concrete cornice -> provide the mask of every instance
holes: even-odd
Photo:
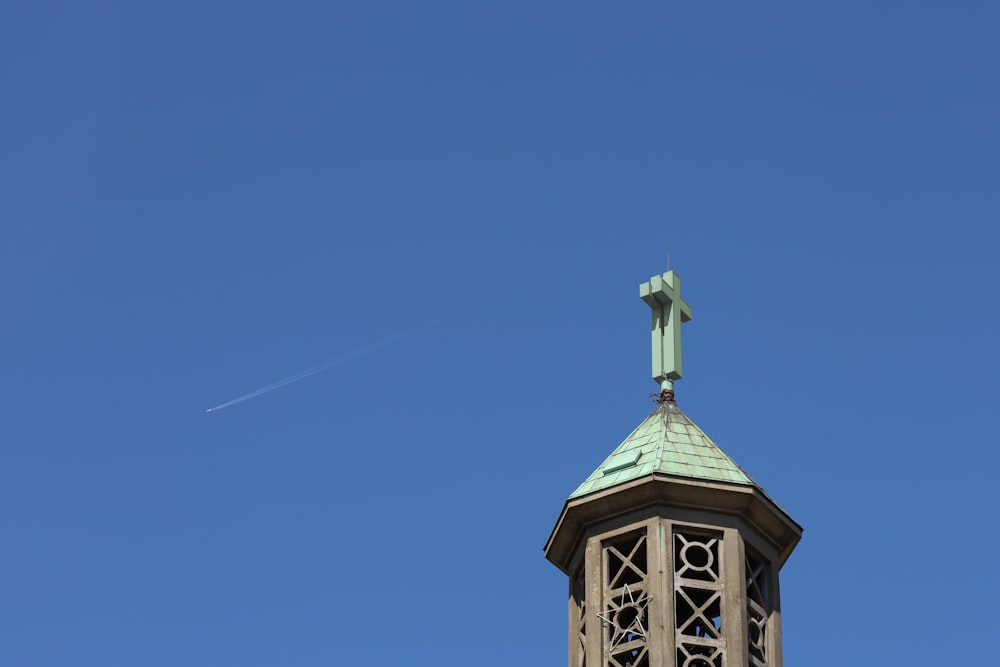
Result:
[[[637,510],[662,507],[662,516],[670,517],[670,508],[694,509],[737,516],[751,526],[773,545],[779,556],[777,566],[781,567],[801,538],[802,529],[797,523],[755,486],[719,483],[679,478],[658,474],[652,474],[611,488],[571,499],[567,501],[544,548],[545,557],[567,574],[574,556],[582,543],[587,529],[596,523]]]

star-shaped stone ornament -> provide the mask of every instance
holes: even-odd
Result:
[[[646,639],[645,629],[642,623],[643,615],[648,604],[652,601],[653,597],[643,594],[637,601],[626,583],[621,599],[620,605],[616,608],[596,613],[605,626],[612,628],[611,651],[623,642],[639,638]]]

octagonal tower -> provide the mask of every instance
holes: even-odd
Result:
[[[544,548],[546,557],[569,576],[569,667],[724,667],[729,666],[782,667],[779,571],[801,536],[802,528],[679,408],[674,400],[673,382],[681,378],[680,324],[691,319],[691,308],[680,296],[680,277],[671,271],[640,286],[640,296],[652,309],[653,379],[659,383],[658,406],[569,497]]]

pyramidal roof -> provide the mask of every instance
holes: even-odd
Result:
[[[653,473],[689,479],[752,486],[764,490],[671,401],[664,401],[656,408],[571,495],[570,499],[609,488]]]

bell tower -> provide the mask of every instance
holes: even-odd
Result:
[[[779,571],[801,537],[801,527],[675,404],[673,381],[682,378],[680,324],[691,319],[691,307],[681,298],[680,278],[672,270],[640,285],[640,296],[652,309],[652,377],[659,385],[654,410],[569,497],[546,544],[545,557],[569,576],[569,667],[782,667]]]

